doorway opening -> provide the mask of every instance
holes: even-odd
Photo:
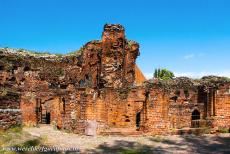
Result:
[[[46,115],[46,124],[50,124],[50,114],[49,111]]]
[[[42,114],[42,124],[50,124],[50,112],[44,112],[46,113]]]
[[[200,112],[199,111],[195,109],[192,113],[192,120],[199,120],[200,118]]]
[[[139,129],[140,127],[141,113],[139,111],[136,115],[136,128]]]
[[[196,109],[192,112],[191,121],[192,119],[191,124],[192,128],[199,128],[200,126],[200,112]]]

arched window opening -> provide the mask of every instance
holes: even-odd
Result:
[[[194,110],[192,113],[192,120],[199,120],[200,118],[200,112],[198,110]]]
[[[191,127],[194,128],[199,128],[200,126],[200,112],[196,109],[192,112],[191,123]]]

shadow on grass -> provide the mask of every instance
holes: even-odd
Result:
[[[207,153],[212,154],[216,153],[221,154],[230,153],[230,137],[212,136],[214,137],[199,136],[191,135],[187,135],[185,136],[180,136],[178,137],[182,140],[175,140],[168,138],[170,139],[165,139],[161,138],[161,139],[154,137],[149,137],[150,144],[146,145],[144,144],[140,144],[139,142],[120,140],[115,140],[112,145],[110,143],[110,145],[106,143],[101,144],[97,147],[94,149],[88,149],[87,152],[90,153],[101,153],[112,154],[116,153],[123,154],[150,154],[155,153],[153,154],[182,153]]]
[[[63,152],[61,150],[55,150],[54,147],[50,147],[45,145],[43,145],[44,141],[44,138],[35,138],[26,133],[22,131],[22,127],[20,126],[14,126],[4,131],[0,131],[0,154],[42,154],[46,153],[51,154],[60,154],[64,153],[66,154],[79,153],[75,148],[75,151],[74,151],[70,149],[70,150]],[[34,150],[36,148],[39,150]],[[58,148],[60,147],[55,147]]]
[[[92,153],[105,153],[109,154],[118,153],[130,154],[139,153],[146,154],[151,153],[152,149],[153,148],[147,145],[143,145],[137,142],[127,141],[120,140],[116,140],[113,145],[109,145],[106,143],[100,145],[96,148],[92,150],[87,150],[87,152]]]
[[[216,136],[211,136],[213,137],[208,136],[204,136],[188,135],[181,135],[183,136],[178,136],[183,140],[179,141],[179,142],[172,139],[166,139],[161,142],[169,146],[167,148],[157,147],[157,148],[170,153],[170,152],[174,152],[181,151],[192,153],[206,153],[215,154],[213,153],[225,154],[230,153],[230,137]],[[149,140],[153,141],[152,139]]]
[[[193,146],[193,151],[197,153],[221,153],[225,154],[230,153],[230,137],[227,137],[215,136],[211,138],[206,136],[196,137],[198,136],[193,137],[189,136],[185,136],[187,137],[184,137],[185,143],[187,143],[191,145],[192,148]]]
[[[12,153],[23,154],[64,154],[62,153],[67,154],[75,154],[80,152],[76,150],[75,151],[69,150],[62,152],[64,151],[58,150],[54,150],[54,147],[50,147],[48,146],[42,145],[41,139],[39,138],[37,139],[29,140],[21,144],[12,146],[14,148],[18,150],[16,151],[12,151]],[[36,151],[37,150],[27,150],[32,148],[36,148],[40,149]]]

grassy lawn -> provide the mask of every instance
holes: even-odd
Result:
[[[31,152],[18,152],[6,150],[7,147],[21,148],[24,147],[39,146],[42,142],[42,140],[43,139],[34,137],[27,133],[22,130],[22,127],[18,126],[16,126],[4,131],[0,131],[0,153],[7,154],[25,153],[33,153]]]
[[[128,137],[120,136],[99,136],[93,137],[76,135],[78,134],[67,133],[63,131],[56,130],[51,126],[43,126],[39,127],[26,127],[22,129],[22,127],[13,127],[5,131],[0,131],[0,154],[15,154],[19,153],[28,154],[39,154],[42,152],[30,151],[11,151],[6,149],[7,147],[22,148],[26,148],[31,149],[31,147],[52,149],[54,147],[66,148],[71,147],[79,149],[82,153],[104,153],[108,154],[112,153],[125,154],[135,154],[142,153],[140,154],[157,153],[229,153],[230,145],[230,134],[228,133],[213,134],[201,135],[179,135],[157,136],[126,136]],[[59,149],[60,152],[53,152],[56,150],[45,152],[50,154],[55,153],[64,153]],[[76,151],[72,150],[67,150],[66,153],[76,153]],[[226,132],[224,129],[222,132]]]

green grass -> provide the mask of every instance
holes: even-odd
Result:
[[[18,146],[25,147],[36,146],[40,145],[41,142],[40,139],[31,139],[33,140],[29,140],[23,143],[18,145]]]
[[[152,153],[150,149],[144,149],[140,148],[142,149],[123,149],[121,150],[121,154],[151,154]]]
[[[35,138],[30,135],[29,134],[24,132],[21,126],[16,125],[5,131],[0,131],[0,154],[13,154],[20,153],[18,152],[12,151],[7,151],[2,148],[11,147],[24,147],[39,146],[41,144],[42,140],[41,138]],[[32,153],[30,152],[20,152],[21,153]]]
[[[164,141],[164,138],[163,138],[159,136],[155,136],[150,139],[155,142],[160,142]]]
[[[14,126],[9,129],[5,131],[1,130],[3,131],[0,131],[0,147],[1,147],[6,144],[14,138],[20,136],[20,135],[22,131],[22,127],[20,126]]]
[[[229,128],[221,127],[219,129],[218,127],[218,132],[223,133],[229,133]]]

